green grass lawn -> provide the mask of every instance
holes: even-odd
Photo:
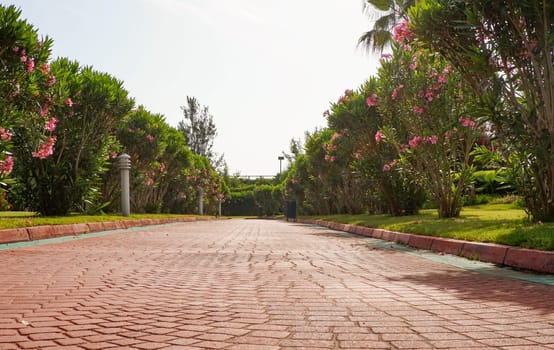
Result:
[[[194,217],[195,215],[160,214],[133,214],[127,217],[116,215],[74,215],[50,217],[43,217],[31,212],[0,212],[0,229],[27,227],[31,226],[50,225],[73,224],[77,223],[100,222],[130,220],[152,218],[171,218],[188,217],[186,216]]]
[[[439,219],[435,209],[422,210],[419,215],[399,217],[394,217],[387,215],[340,215],[309,217],[311,218],[385,229],[400,232],[420,234],[432,236],[482,242],[488,242],[545,250],[554,250],[554,223],[539,224],[529,222],[524,210],[516,207],[512,204],[487,204],[476,206],[467,207],[463,209],[459,218],[453,219]]]

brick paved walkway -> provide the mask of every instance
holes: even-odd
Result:
[[[251,220],[227,220],[190,223],[150,228],[63,243],[0,251],[0,349],[213,349],[415,349],[442,348],[554,349],[554,287],[477,274],[397,252],[377,249],[356,238],[341,237],[328,230],[293,223]]]

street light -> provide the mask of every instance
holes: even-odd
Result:
[[[279,163],[280,165],[280,169],[279,174],[281,174],[282,170],[282,161],[284,160],[284,156],[278,156]]]

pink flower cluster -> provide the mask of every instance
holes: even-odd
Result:
[[[54,150],[54,145],[56,140],[56,136],[52,136],[44,142],[40,144],[39,149],[37,152],[32,152],[32,156],[36,158],[45,159],[52,155]]]
[[[410,147],[416,149],[419,144],[422,140],[421,137],[416,135],[411,139],[410,139],[408,143]]]
[[[398,161],[399,160],[395,159],[390,162],[391,163],[385,164],[383,166],[383,171],[386,172],[390,171],[393,167],[397,165]]]
[[[67,98],[66,103],[67,106],[72,107],[74,103],[71,98]]]
[[[0,174],[8,174],[12,171],[14,163],[13,159],[11,156],[7,156],[4,160],[0,161]]]
[[[422,137],[416,135],[411,139],[408,142],[408,146],[414,149],[417,148],[420,143],[435,144],[438,142],[438,137],[437,135],[427,136],[422,138]]]
[[[29,58],[27,61],[26,65],[26,69],[29,73],[33,72],[35,65],[33,58]]]
[[[472,128],[476,126],[476,125],[475,121],[474,121],[469,118],[460,117],[459,121],[463,127],[467,127]]]
[[[154,136],[150,135],[152,134],[147,134],[146,137],[149,143],[153,143],[154,139]]]
[[[392,100],[396,100],[398,95],[398,92],[404,88],[404,86],[403,84],[399,84],[396,88],[393,89],[391,96]]]
[[[416,105],[415,105],[411,108],[413,108],[413,112],[416,114],[420,115],[424,113],[425,111],[425,107],[419,107]]]
[[[375,140],[378,145],[384,137],[385,139],[385,133],[384,135],[381,131],[377,131],[375,135]]]
[[[392,54],[388,53],[385,53],[381,55],[380,60],[382,62],[392,58]]]
[[[327,161],[334,162],[336,159],[337,158],[333,155],[326,154],[324,158]]]
[[[151,171],[151,172],[146,171],[145,173],[146,179],[147,177],[146,183],[145,181],[146,186],[152,186],[154,183],[155,171]]]
[[[46,130],[51,132],[55,130],[57,121],[59,121],[54,117],[52,117],[46,122],[45,127]]]
[[[368,107],[378,106],[377,105],[377,97],[378,97],[374,92],[371,96],[366,99],[366,103]]]
[[[339,104],[343,103],[353,92],[352,90],[348,89],[346,89],[343,96],[340,97],[338,101]]]
[[[413,37],[413,33],[410,29],[409,27],[409,23],[407,20],[403,20],[403,21],[396,25],[393,29],[393,39],[398,43],[403,43],[411,41]]]
[[[49,75],[48,78],[48,80],[45,85],[47,88],[51,87],[55,84],[56,80],[56,77],[53,75]]]
[[[9,130],[5,129],[2,127],[0,127],[0,140],[11,140],[12,136],[12,134]]]

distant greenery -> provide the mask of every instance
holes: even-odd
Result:
[[[472,241],[486,242],[544,250],[554,250],[554,223],[530,222],[525,211],[514,204],[488,204],[463,208],[460,217],[453,219],[439,219],[436,210],[428,209],[421,210],[420,215],[402,216],[402,217],[386,215],[345,215],[313,216],[308,218],[386,229],[393,231]]]

